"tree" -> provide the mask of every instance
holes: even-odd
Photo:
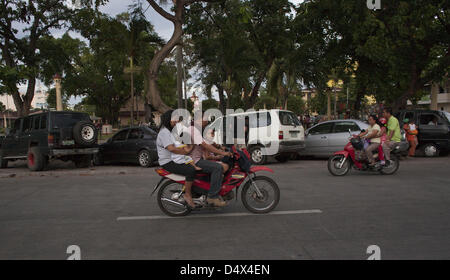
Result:
[[[36,79],[41,77],[42,72],[41,63],[44,57],[40,43],[42,38],[49,35],[51,29],[60,29],[68,26],[73,14],[73,9],[68,6],[66,1],[54,0],[31,0],[27,1],[23,0],[1,0],[0,5],[0,38],[1,58],[2,64],[0,70],[0,83],[2,87],[8,94],[12,95],[14,102],[20,116],[28,115],[34,95]],[[82,7],[89,8],[94,1],[96,6],[101,5],[104,1],[99,0],[93,1],[87,1],[85,0],[80,2]],[[19,94],[18,85],[27,83],[26,93],[23,97]]]
[[[171,52],[175,46],[181,43],[180,40],[183,34],[182,27],[184,19],[185,8],[194,3],[199,2],[218,2],[215,0],[173,0],[174,8],[173,7],[174,13],[172,14],[166,11],[153,0],[147,0],[154,10],[166,19],[172,22],[174,26],[174,31],[169,41],[156,52],[151,62],[147,73],[149,86],[147,90],[147,95],[148,99],[154,108],[157,108],[161,112],[167,111],[170,107],[165,104],[161,98],[161,95],[157,84],[159,68],[164,60]],[[166,3],[168,1],[159,1],[162,3]]]
[[[309,22],[314,26],[321,26],[321,30],[314,31],[315,36],[323,38],[321,43],[328,57],[335,56],[334,63],[330,63],[330,69],[338,67],[350,69],[349,75],[355,75],[355,109],[359,110],[366,94],[374,95],[378,101],[393,105],[394,109],[405,108],[407,100],[417,98],[424,85],[432,81],[440,81],[449,70],[450,60],[449,48],[450,44],[450,11],[448,1],[434,0],[390,1],[383,3],[381,10],[373,11],[367,9],[365,1],[323,0],[305,2],[300,8],[299,19],[310,18]]]

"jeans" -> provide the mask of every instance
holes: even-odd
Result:
[[[202,168],[202,172],[208,173],[211,175],[210,178],[210,188],[208,192],[208,197],[211,198],[217,198],[219,197],[219,193],[221,189],[223,177],[223,169],[222,165],[216,162],[207,160],[200,159],[195,165],[201,168]]]

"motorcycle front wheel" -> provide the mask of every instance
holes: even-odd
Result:
[[[328,163],[328,169],[330,173],[334,176],[343,176],[347,174],[349,172],[350,168],[350,159],[346,158],[342,155],[334,155],[329,158]]]
[[[280,191],[278,186],[275,181],[270,178],[263,176],[257,176],[252,179],[253,180],[253,184],[251,180],[247,181],[242,190],[241,194],[241,198],[244,205],[247,210],[253,213],[262,214],[271,212],[278,205],[280,198]],[[252,185],[254,184],[257,186]]]
[[[160,208],[166,215],[175,217],[180,216],[184,216],[188,215],[191,211],[191,209],[187,207],[184,201],[179,199],[178,195],[182,192],[183,185],[172,181],[166,181],[160,188],[158,192],[157,199],[158,204]]]

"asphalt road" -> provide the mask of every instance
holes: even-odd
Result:
[[[376,245],[381,249],[381,259],[450,259],[450,157],[438,158],[420,158],[402,161],[397,175],[389,176],[352,171],[345,177],[334,177],[329,174],[324,160],[303,160],[268,164],[276,171],[271,177],[277,181],[281,190],[280,204],[272,215],[249,215],[239,200],[218,211],[195,213],[186,218],[167,218],[158,208],[155,197],[148,197],[158,178],[152,168],[109,166],[72,171],[70,166],[57,170],[31,174],[22,166],[2,170],[0,178],[0,259],[66,259],[71,255],[66,252],[68,245],[79,245],[82,259],[315,259],[366,259],[371,255],[366,252],[369,245]]]

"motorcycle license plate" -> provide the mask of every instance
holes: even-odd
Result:
[[[62,145],[69,146],[70,145],[74,145],[74,140],[63,140],[62,143]]]

